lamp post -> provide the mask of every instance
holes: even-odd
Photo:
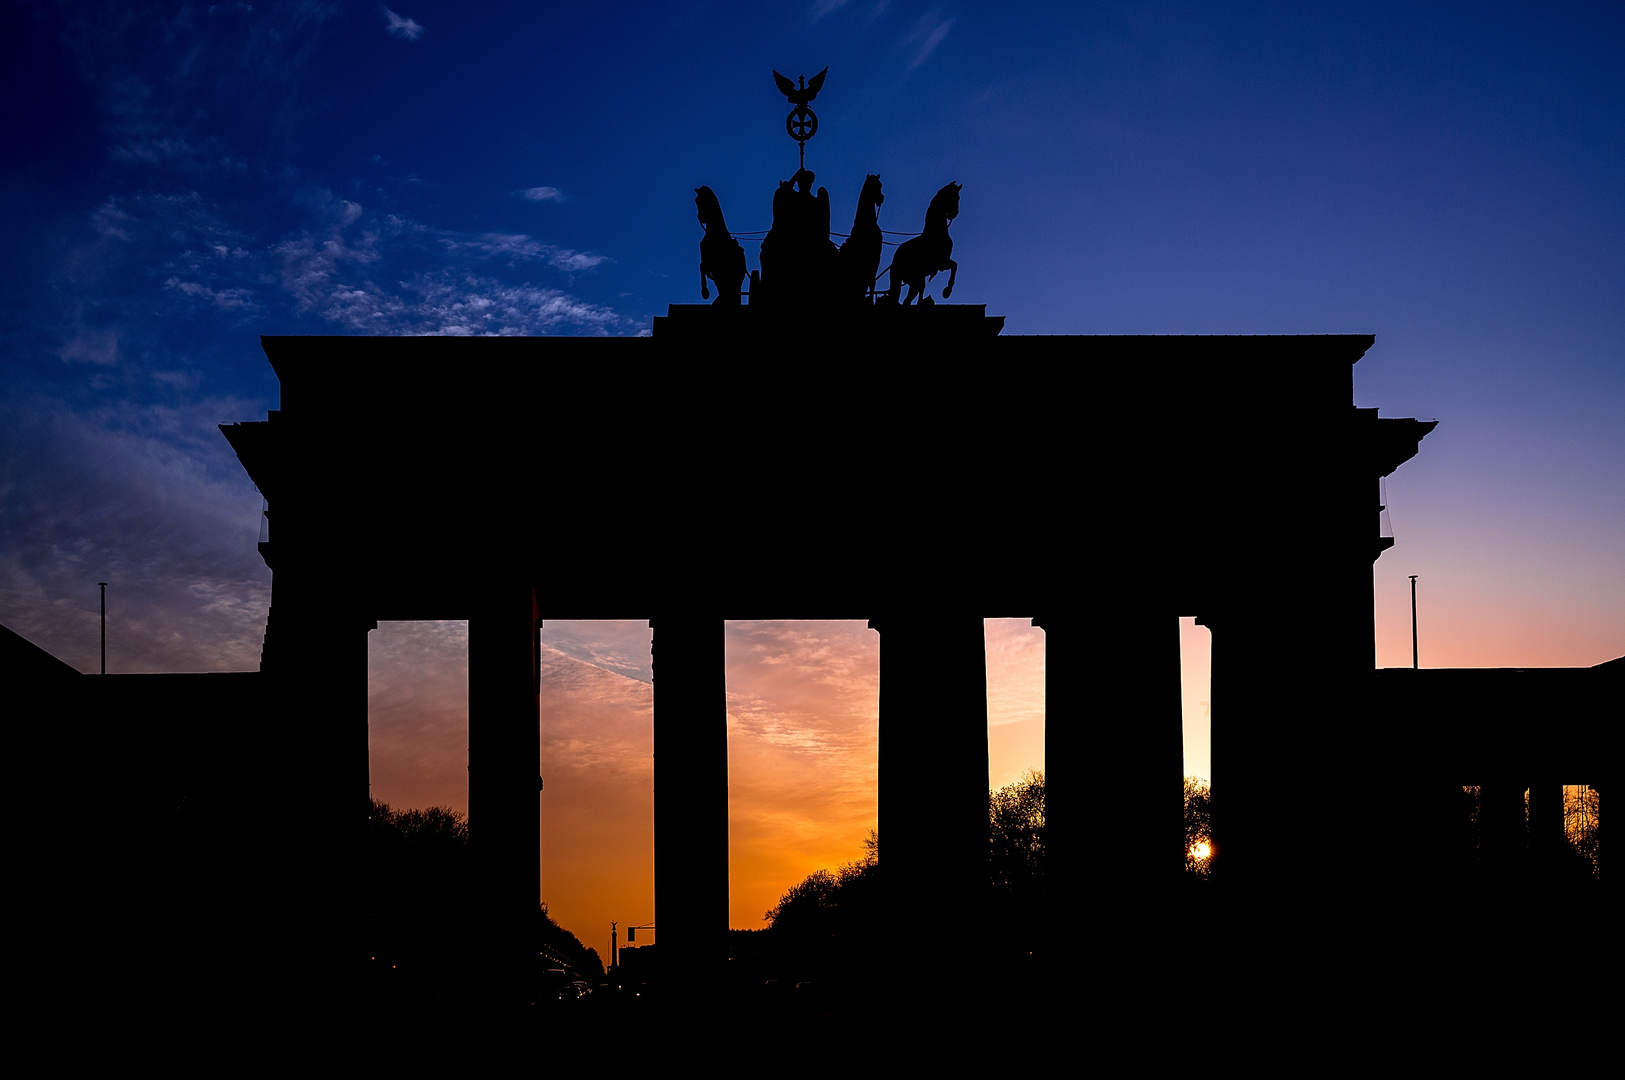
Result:
[[[1413,652],[1413,670],[1417,670],[1419,666],[1417,627],[1416,586],[1417,575],[1410,575],[1411,589],[1412,624]]]

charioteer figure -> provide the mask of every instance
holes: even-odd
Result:
[[[819,187],[815,195],[812,190],[815,174],[802,168],[790,180],[782,181],[774,195],[772,226],[761,246],[761,281],[753,302],[779,303],[794,300],[799,303],[817,303],[829,295],[838,251],[829,239],[830,201],[827,189]]]

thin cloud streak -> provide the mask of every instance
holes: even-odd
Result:
[[[544,644],[567,655],[615,674],[644,683],[652,683],[652,631],[647,620],[548,620],[545,612],[541,639]]]
[[[907,70],[913,71],[923,65],[944,39],[957,19],[951,17],[943,18],[936,10],[921,16],[908,36],[907,43],[914,47],[914,53]]]
[[[827,16],[836,12],[846,4],[848,0],[815,0],[811,7],[811,22],[815,24]]]
[[[385,32],[392,36],[409,41],[416,41],[422,36],[425,28],[413,19],[401,16],[386,7],[384,11],[386,18]]]
[[[607,257],[576,252],[537,241],[527,235],[487,233],[477,238],[446,237],[442,242],[450,253],[466,252],[497,259],[509,259],[511,265],[520,261],[543,261],[557,269],[571,273],[578,273],[593,269],[608,261]]]

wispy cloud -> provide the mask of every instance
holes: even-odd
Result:
[[[568,329],[605,333],[620,326],[621,318],[614,310],[583,301],[559,290],[526,282],[515,286],[487,276],[445,270],[422,273],[390,290],[368,278],[341,274],[347,263],[367,262],[375,253],[348,248],[341,241],[304,239],[283,244],[285,286],[298,300],[301,311],[311,312],[350,331],[375,335],[513,336],[540,335]]]
[[[573,278],[611,261],[608,257],[561,248],[525,234],[487,233],[474,235],[433,229],[397,215],[370,215],[354,202],[334,199],[319,203],[328,227],[277,243],[273,249],[283,287],[303,314],[314,314],[356,333],[379,334],[535,336],[569,330],[606,333],[625,328],[616,312],[540,282],[504,280],[493,262],[514,270],[533,263]]]
[[[167,318],[181,311],[197,311],[203,306],[239,317],[255,309],[256,295],[265,288],[260,279],[263,260],[250,254],[258,246],[194,190],[167,193],[145,193],[107,198],[69,227],[78,241],[61,251],[49,273],[46,305],[31,314],[42,326],[54,322],[54,351],[58,359],[114,368],[132,357],[171,362],[153,351],[154,339],[164,337]]]
[[[811,9],[811,21],[815,23],[838,10],[846,4],[849,0],[814,0]]]
[[[487,233],[475,238],[447,237],[442,240],[448,251],[473,253],[492,258],[505,258],[513,262],[529,260],[540,260],[555,268],[568,273],[582,273],[611,260],[604,256],[592,255],[558,247],[535,240],[527,235]]]
[[[253,313],[273,313],[291,302],[293,316],[314,316],[353,332],[372,334],[521,335],[628,332],[631,328],[613,309],[572,296],[567,289],[577,276],[594,272],[612,261],[608,256],[561,247],[520,232],[471,234],[435,229],[397,214],[380,214],[314,185],[291,197],[308,224],[298,235],[267,243],[232,225],[228,213],[193,191],[110,198],[90,213],[85,241],[67,259],[57,290],[77,303],[64,314],[54,351],[60,360],[109,366],[130,354],[130,330],[148,313],[167,315],[212,310],[238,319]],[[536,278],[561,274],[558,283]]]
[[[450,806],[458,810],[467,810],[469,728],[467,720],[468,638],[466,621],[382,622],[368,634],[368,732],[373,796],[398,807]]]
[[[195,191],[151,193],[108,198],[89,213],[83,241],[65,254],[56,283],[58,294],[82,307],[98,308],[127,322],[137,310],[152,310],[155,289],[193,301],[204,300],[224,310],[251,308],[256,290],[261,288],[259,244],[231,223],[221,209]]]
[[[114,162],[131,167],[190,173],[243,167],[224,145],[246,131],[282,130],[298,116],[298,78],[326,36],[325,27],[340,10],[331,0],[303,0],[256,7],[250,4],[178,5],[136,11],[133,5],[113,5],[97,17],[84,4],[63,22],[61,40],[99,94],[109,155]]]
[[[862,622],[778,622],[727,622],[726,627],[729,796],[733,810],[730,839],[733,886],[730,907],[736,925],[753,925],[786,887],[818,867],[833,867],[859,856],[861,839],[875,823],[880,638]]]
[[[610,309],[583,301],[557,290],[524,283],[513,287],[488,278],[468,276],[457,279],[441,275],[417,281],[412,287],[421,297],[416,313],[422,325],[419,334],[524,336],[551,333],[567,328],[605,333],[621,324],[619,315]]]
[[[257,306],[249,290],[245,288],[227,288],[217,290],[198,282],[183,281],[176,277],[170,277],[165,282],[165,287],[195,300],[207,303],[225,310],[247,309]]]
[[[607,257],[586,254],[560,248],[552,248],[547,256],[550,264],[556,268],[571,273],[579,273],[594,269],[603,263],[609,261]]]
[[[921,16],[907,36],[907,43],[913,50],[913,55],[908,65],[909,70],[913,70],[924,64],[946,36],[956,20],[952,17],[943,17],[938,9]]]
[[[541,768],[546,787],[542,802],[542,885],[550,910],[568,926],[602,926],[628,909],[653,912],[653,731],[654,689],[649,683],[619,676],[602,667],[544,646],[541,652]],[[641,626],[643,663],[648,663],[647,622]],[[615,882],[614,893],[607,892],[604,882]],[[576,624],[590,636],[589,624]],[[612,640],[620,636],[609,623]]]
[[[572,708],[554,710],[543,738],[544,754],[577,770],[611,762],[647,775],[650,771],[647,747],[648,730],[636,731],[650,720],[655,697],[650,683],[623,678],[589,662],[579,660],[544,644],[540,656],[545,696],[555,705],[568,701]],[[558,714],[570,712],[586,723],[573,723]],[[601,721],[612,715],[621,720],[608,728]],[[615,732],[614,727],[632,727],[632,731]]]
[[[878,700],[878,637],[861,622],[731,622],[727,624],[729,678],[728,715],[739,733],[762,739],[794,754],[845,756],[863,745],[872,735]]]
[[[421,37],[424,31],[424,27],[413,19],[401,16],[386,7],[383,9],[386,17],[386,33],[399,38],[410,41],[416,41]]]
[[[94,210],[91,215],[92,227],[99,237],[127,241],[131,239],[128,227],[132,219],[131,214],[120,206],[116,199],[109,199]]]
[[[988,713],[990,726],[999,727],[1022,723],[1035,723],[1041,727],[1045,715],[1044,674],[1046,638],[1041,630],[1032,627],[1030,619],[991,619],[986,621],[986,660],[988,675]]]
[[[564,194],[559,188],[548,186],[540,186],[527,189],[523,194],[527,200],[543,202],[549,201],[560,202],[564,201]]]
[[[373,233],[362,238],[360,247],[353,247],[341,236],[336,235],[320,240],[309,235],[276,244],[272,251],[282,261],[282,282],[285,289],[296,301],[301,312],[317,311],[325,314],[336,291],[344,289],[334,281],[342,265],[374,263],[380,256],[372,249]]]
[[[115,329],[87,330],[79,332],[57,350],[58,357],[65,361],[86,362],[98,365],[112,365],[118,361],[120,332]]]
[[[652,630],[647,620],[588,621],[567,620],[546,620],[541,636],[544,643],[572,657],[634,680],[645,682],[653,682],[651,642]]]
[[[261,500],[215,426],[224,419],[253,418],[261,404],[219,396],[182,405],[139,404],[118,399],[90,412],[76,411],[62,401],[38,398],[0,403],[0,549],[0,620],[74,666],[89,672],[98,664],[97,581],[108,581],[108,666],[110,671],[250,670],[257,666],[269,597],[270,573],[256,552]]]
[[[815,0],[810,6],[810,23],[815,24],[849,6],[849,0]],[[867,22],[872,24],[882,16],[890,5],[890,0],[872,0],[872,2],[853,6],[863,13]]]

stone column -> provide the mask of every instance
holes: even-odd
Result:
[[[1527,843],[1527,820],[1525,802],[1526,785],[1501,770],[1480,786],[1479,828],[1480,832],[1480,857],[1488,878],[1493,881],[1521,880]]]
[[[1084,855],[1099,874],[1094,886],[1158,896],[1172,889],[1183,864],[1182,816],[1183,761],[1180,647],[1178,615],[1141,600],[1126,599],[1121,605],[1103,605],[1094,619],[1075,618],[1072,634],[1054,619],[1039,622],[1046,630],[1046,716],[1056,716],[1057,738],[1067,749],[1052,758],[1049,726],[1046,722],[1046,764],[1087,776],[1086,783],[1061,784],[1075,793],[1064,796],[1059,843],[1073,857]],[[1070,801],[1081,789],[1090,792],[1091,811],[1086,819]],[[1079,834],[1084,820],[1089,822],[1086,845]],[[1052,687],[1058,691],[1056,705],[1048,703]],[[1076,726],[1076,735],[1063,732],[1067,725]]]
[[[1216,854],[1215,873],[1223,875],[1228,892],[1248,886],[1256,869],[1268,861],[1262,852],[1270,825],[1267,785],[1268,769],[1260,767],[1269,755],[1266,718],[1267,701],[1259,694],[1263,657],[1250,656],[1249,646],[1256,643],[1257,627],[1241,613],[1205,611],[1196,621],[1211,632],[1211,703],[1212,831]]]
[[[1065,930],[1052,934],[1058,970],[1074,972],[1085,961],[1123,987],[1145,988],[1147,970],[1164,971],[1160,959],[1171,935],[1161,916],[1173,901],[1183,864],[1183,752],[1179,624],[1177,614],[1128,591],[1084,614],[1034,619],[1046,631],[1046,852],[1053,923],[1062,927],[1080,911],[1091,910],[1099,928],[1079,939]]]
[[[879,830],[884,878],[894,925],[905,932],[909,956],[917,960],[927,987],[961,993],[967,984],[951,971],[988,885],[988,772],[985,631],[980,616],[876,618],[868,626],[881,632],[879,760]]]
[[[1354,798],[1338,798],[1354,790],[1348,760],[1382,761],[1369,721],[1362,720],[1369,672],[1352,675],[1348,656],[1336,652],[1337,636],[1323,640],[1318,623],[1345,613],[1322,614],[1307,572],[1278,594],[1233,595],[1215,620],[1208,614],[1200,621],[1212,630],[1212,696],[1213,826],[1220,859],[1215,868],[1229,881],[1228,892],[1323,895],[1323,887],[1340,884],[1345,899],[1356,886],[1327,853],[1327,846],[1363,834],[1355,822],[1379,823],[1387,807],[1353,807]]]
[[[724,624],[720,617],[685,617],[652,619],[655,698],[654,741],[655,893],[658,961],[667,1001],[703,1007],[706,988],[717,985],[725,962],[729,893],[729,823]]]
[[[331,535],[331,524],[340,519],[344,492],[316,454],[292,454],[286,466],[288,491],[278,502],[279,550],[273,588],[276,600],[277,640],[274,663],[262,676],[262,715],[271,735],[261,742],[262,756],[254,765],[259,776],[275,779],[280,804],[299,808],[318,827],[297,832],[269,815],[256,815],[259,834],[245,841],[257,845],[258,890],[247,902],[257,906],[265,953],[308,976],[307,1004],[317,1013],[350,1007],[360,992],[365,962],[360,931],[364,907],[361,861],[366,823],[362,802],[366,789],[364,734],[367,675],[358,624],[368,617],[344,577],[351,565],[344,538]],[[194,927],[191,932],[200,939],[210,935]],[[233,722],[252,723],[252,717],[234,717]]]
[[[1070,911],[1077,910],[1082,903],[1080,895],[1081,876],[1080,845],[1083,833],[1082,808],[1088,788],[1080,755],[1082,726],[1075,721],[1086,709],[1083,681],[1075,677],[1077,621],[1047,616],[1032,619],[1032,625],[1045,631],[1044,706],[1045,814],[1044,834],[1046,893],[1041,917],[1044,924],[1033,937],[1043,950],[1039,959],[1059,985],[1063,985],[1077,966],[1078,949],[1072,935],[1055,932]]]
[[[537,945],[536,923],[540,898],[539,725],[536,643],[540,623],[534,590],[526,583],[496,581],[485,586],[469,619],[469,798],[470,844],[476,881],[468,918],[484,980],[477,993],[493,1003],[521,1003],[527,999]]]
[[[1550,769],[1542,769],[1548,776],[1541,777],[1528,787],[1528,826],[1529,850],[1544,871],[1562,852],[1566,842],[1564,830],[1564,789],[1562,784],[1549,781]]]

